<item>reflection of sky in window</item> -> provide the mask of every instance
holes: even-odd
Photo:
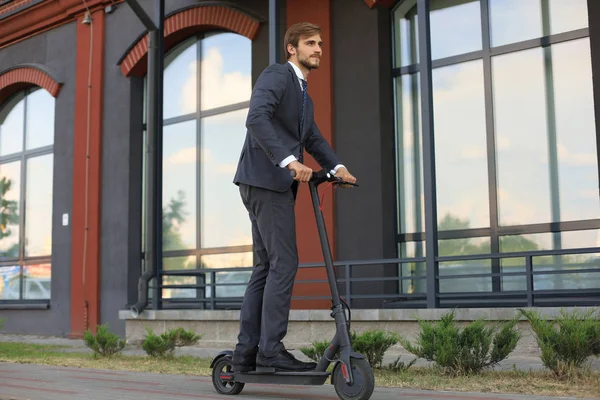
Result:
[[[196,88],[196,49],[195,40],[183,42],[173,50],[174,54],[167,55],[165,64],[167,64],[164,73],[164,105],[163,114],[165,119],[195,112],[196,108],[196,96],[189,96],[183,99],[181,95],[188,86],[195,94]],[[172,57],[176,55],[175,59],[171,61]]]
[[[248,109],[206,118],[202,122],[202,154],[209,158],[202,162],[201,186],[202,216],[202,247],[214,247],[252,244],[248,214],[240,198],[238,188],[232,183],[246,132],[244,125]]]
[[[492,46],[498,46],[539,37],[543,35],[541,0],[490,0],[490,18],[491,40]],[[587,0],[549,0],[550,22],[550,34],[555,34],[577,29],[588,27]]]
[[[9,154],[22,151],[23,133],[25,132],[28,149],[51,145],[54,139],[54,99],[46,90],[38,89],[28,94],[26,101],[22,92],[0,110],[0,141],[5,151]],[[26,215],[26,256],[45,256],[51,254],[52,236],[52,186],[53,158],[52,154],[35,157],[30,157],[27,162]],[[7,199],[17,201],[17,213],[22,213],[19,208],[21,181],[21,160],[0,165],[0,177],[5,177],[11,180],[12,184],[10,192],[5,195]],[[19,242],[19,225],[9,226],[12,232],[10,237],[3,238],[0,244],[0,250],[5,251]],[[25,102],[27,118],[25,122]]]
[[[184,197],[182,210],[184,214],[184,221],[178,226],[173,227],[181,234],[182,244],[187,248],[196,248],[196,162],[197,158],[196,143],[196,120],[176,124],[165,126],[163,130],[164,137],[163,144],[164,159],[163,164],[163,210],[167,210],[172,199],[180,200],[178,193],[183,191]]]
[[[547,119],[543,52],[540,48],[493,58],[494,116],[496,140],[499,207],[501,225],[546,222],[551,221],[551,210]],[[438,173],[438,214],[441,219],[445,210],[469,221],[471,227],[489,226],[486,179],[487,164],[483,100],[483,79],[481,73],[468,72],[469,62],[436,70],[433,75],[436,140],[436,157]],[[589,39],[552,45],[554,104],[557,138],[560,215],[562,221],[596,218],[600,216],[597,200],[598,180],[591,75]],[[455,55],[480,41],[478,2],[470,2],[462,5],[438,10],[431,11],[433,57]],[[536,26],[536,15],[540,19],[539,1],[493,1],[495,8],[492,12],[496,35],[506,33],[505,41],[512,42],[541,36],[541,28],[530,35],[527,30]],[[400,182],[411,199],[404,198],[404,232],[411,232],[414,225],[414,199],[412,177],[408,176],[413,161],[410,153],[412,128],[407,122],[412,97],[407,79],[402,77],[402,116],[404,151],[404,182]],[[587,26],[586,1],[551,0],[550,5],[551,33],[558,33]],[[463,25],[463,29],[451,30],[454,25]],[[520,14],[508,6],[514,3]],[[474,173],[481,178],[470,179]],[[462,13],[453,13],[463,7]],[[462,32],[463,39],[456,38]]]
[[[206,110],[242,102],[249,100],[251,92],[251,41],[240,35],[229,33],[221,33],[202,38],[201,71],[201,110]],[[167,57],[164,79],[164,118],[169,118],[194,113],[197,107],[197,70],[198,66],[196,40],[192,39],[181,44],[173,50]]]
[[[27,164],[26,213],[26,223],[25,232],[26,238],[25,249],[27,257],[42,256],[51,254],[52,237],[51,233],[52,213],[52,191],[53,154],[45,155],[28,159]]]
[[[438,59],[479,50],[482,48],[482,43],[480,9],[479,1],[474,1],[465,4],[434,10],[430,12],[432,59]]]
[[[484,90],[483,85],[483,65],[481,59],[470,62],[441,68],[433,70],[433,83],[437,185],[438,223],[448,215],[457,216],[470,222],[470,228],[489,227],[488,192]],[[458,81],[461,86],[455,86]]]
[[[164,126],[164,187],[163,200],[165,208],[171,198],[176,198],[179,190],[184,192],[186,201],[186,220],[177,228],[186,246],[193,249],[196,245],[196,226],[200,231],[202,248],[252,244],[248,214],[241,201],[237,187],[232,183],[246,132],[244,125],[248,109],[244,109],[201,119],[201,154],[197,157],[196,121]],[[251,41],[241,35],[221,33],[202,38],[201,72],[201,108],[205,110],[235,104],[249,100],[251,92]],[[196,77],[196,46],[188,42],[170,64],[171,88],[169,100],[165,94],[165,102],[178,105],[177,116],[195,112],[197,92]],[[196,176],[198,158],[200,162],[200,189],[201,199],[196,199]],[[196,216],[198,200],[203,212],[197,220]]]
[[[22,151],[23,146],[24,110],[23,94],[20,94],[7,103],[5,103],[3,109],[0,110],[0,156],[7,155]]]

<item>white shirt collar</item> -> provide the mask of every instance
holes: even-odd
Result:
[[[289,65],[290,63],[295,72],[297,76],[300,81],[299,82],[302,88],[302,80],[305,80],[303,75],[302,72],[299,67],[292,62],[290,61],[288,61]]]

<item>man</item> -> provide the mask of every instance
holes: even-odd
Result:
[[[301,362],[285,349],[281,341],[286,334],[293,286],[298,266],[294,207],[299,182],[309,182],[313,171],[303,164],[303,149],[307,150],[320,165],[345,181],[355,183],[356,179],[339,162],[337,157],[315,124],[313,103],[306,91],[309,72],[319,67],[322,54],[322,43],[319,26],[308,23],[300,23],[289,27],[284,39],[288,62],[284,64],[274,64],[265,69],[258,79],[252,93],[246,124],[247,133],[234,181],[238,185],[243,202],[248,211],[252,225],[253,245],[256,263],[245,294],[240,315],[240,331],[232,362],[235,372],[253,371],[257,365],[290,371],[314,370],[317,364]],[[296,171],[293,179],[290,171]]]

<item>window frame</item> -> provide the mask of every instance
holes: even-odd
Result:
[[[424,220],[420,232],[401,233],[401,214],[403,198],[401,198],[402,188],[398,185],[401,171],[398,166],[402,157],[397,150],[401,147],[399,132],[403,129],[396,117],[394,122],[395,152],[395,198],[396,249],[398,257],[402,257],[402,246],[412,242],[421,250],[429,239],[436,246],[426,245],[434,249],[434,258],[438,257],[438,245],[440,240],[485,237],[490,237],[491,254],[500,254],[500,237],[519,234],[551,233],[600,229],[600,219],[593,219],[501,226],[498,216],[498,176],[496,154],[493,98],[492,87],[492,57],[537,48],[546,48],[552,45],[591,37],[589,27],[574,30],[492,47],[490,36],[491,32],[489,6],[489,0],[480,0],[482,46],[480,50],[424,62],[420,60],[422,52],[418,46],[423,46],[422,31],[413,30],[416,36],[410,42],[411,49],[419,58],[419,62],[396,68],[399,34],[396,16],[397,12],[407,16],[417,16],[416,21],[420,22],[417,10],[420,0],[401,0],[391,9],[392,58],[392,83],[395,92],[394,101],[394,113],[398,112],[398,80],[405,76],[431,74],[434,69],[482,59],[483,65],[486,130],[486,158],[488,173],[488,187],[490,227],[439,231],[438,222],[434,221],[435,228],[433,233],[426,233],[426,225]],[[431,182],[426,182],[426,170],[432,167],[425,162],[425,149],[421,139],[420,158],[413,161],[419,163],[416,170],[423,168],[420,196],[426,193]],[[501,276],[492,276],[492,292],[502,292]],[[492,263],[492,273],[497,274],[501,272],[500,260],[494,259]],[[429,188],[435,200],[433,206],[437,213],[437,191],[436,184]],[[543,21],[549,21],[549,8],[542,6],[541,10]],[[421,86],[418,95],[422,98],[427,90],[431,90],[432,82],[429,78],[429,88]],[[427,107],[425,115],[432,120],[433,107]],[[421,204],[415,200],[417,215],[421,215]],[[433,275],[439,273],[436,261]],[[431,48],[431,38],[429,33],[427,46]],[[416,258],[426,255],[422,249],[422,254],[415,253]],[[422,125],[418,134],[423,139]],[[436,133],[431,132],[432,144]],[[425,200],[425,215],[427,212],[427,200]]]
[[[213,304],[217,298],[211,286],[216,277],[216,273],[225,271],[210,271],[202,268],[202,256],[213,255],[222,255],[240,253],[253,253],[253,244],[221,247],[202,247],[202,224],[201,177],[202,163],[200,159],[202,152],[202,119],[250,108],[250,98],[244,101],[208,109],[202,109],[201,99],[202,95],[201,78],[202,71],[201,64],[202,60],[203,40],[212,36],[226,33],[238,35],[245,38],[243,35],[223,29],[215,29],[210,31],[198,33],[183,39],[163,55],[166,61],[173,53],[186,51],[188,47],[183,48],[187,43],[192,42],[189,46],[195,46],[197,63],[196,74],[196,110],[190,113],[163,119],[162,125],[163,129],[171,125],[192,121],[196,121],[196,150],[198,158],[195,164],[196,171],[195,193],[196,229],[195,244],[194,248],[174,250],[161,250],[162,259],[157,267],[157,274],[160,278],[162,284],[165,260],[180,257],[195,256],[196,285],[208,285],[204,288],[196,288],[196,294],[192,299],[200,300],[200,308],[209,308],[209,303]],[[171,308],[180,308],[180,304],[189,298],[183,297],[164,298],[161,293],[157,302],[158,309],[163,308],[164,303],[172,303]],[[142,216],[141,245],[143,254],[145,250],[145,229],[144,225],[145,217],[145,189],[142,194],[143,211]],[[143,128],[143,147],[146,143],[147,123],[146,116],[144,111]],[[144,106],[147,99],[147,74],[144,78]],[[156,278],[152,278],[151,286],[156,287]],[[145,166],[146,160],[144,151],[142,161]],[[153,298],[153,291],[149,291],[149,297]],[[170,64],[164,63],[165,70]],[[236,272],[237,268],[232,268],[231,272]],[[142,270],[144,270],[144,263],[142,258]],[[162,293],[160,286],[158,290]]]
[[[0,299],[0,304],[5,305],[16,304],[38,304],[47,305],[51,301],[51,297],[47,299],[24,299],[24,292],[25,281],[24,274],[24,267],[43,264],[49,264],[52,272],[52,251],[47,255],[27,257],[25,255],[26,224],[27,166],[29,160],[37,157],[49,155],[54,155],[54,149],[56,130],[56,121],[52,134],[52,144],[28,150],[26,146],[27,140],[27,115],[28,109],[27,98],[33,93],[39,90],[46,90],[37,86],[32,86],[14,93],[3,102],[0,106],[0,112],[18,97],[23,96],[23,98],[14,104],[13,108],[18,105],[21,101],[24,102],[23,121],[23,146],[21,151],[6,155],[0,157],[0,166],[9,163],[19,161],[20,165],[19,212],[19,245],[17,257],[0,257],[0,267],[13,267],[17,266],[19,269],[19,299]],[[56,115],[56,102],[54,102],[54,109],[53,111]],[[53,235],[53,228],[51,224],[51,230],[50,234]],[[54,173],[52,173],[52,178],[54,181]],[[53,200],[51,199],[51,208],[53,204]]]

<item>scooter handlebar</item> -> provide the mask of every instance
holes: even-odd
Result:
[[[331,182],[336,184],[345,185],[358,186],[358,184],[347,182],[324,170],[323,170],[313,172],[311,178],[309,182],[313,182],[317,185],[324,182]],[[292,170],[290,172],[291,177],[296,177],[296,171]]]

